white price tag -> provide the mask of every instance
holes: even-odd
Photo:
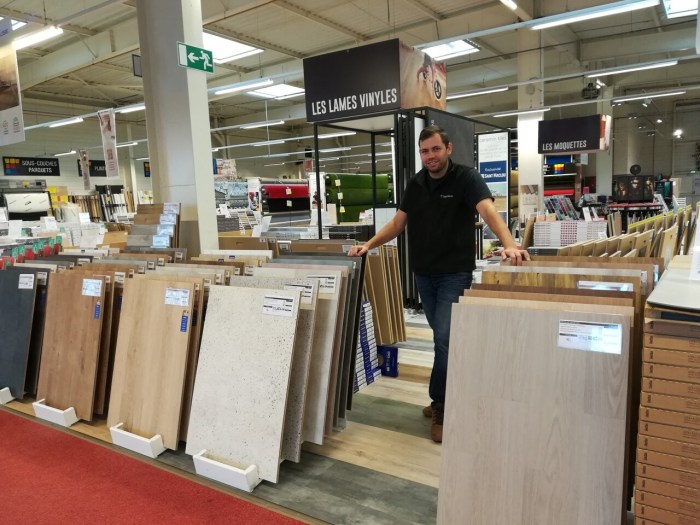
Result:
[[[89,213],[85,212],[80,212],[79,215],[79,220],[80,224],[90,224],[90,217]]]
[[[46,216],[41,218],[42,225],[45,231],[58,231],[58,227],[57,222],[55,218],[50,216]]]
[[[245,265],[244,271],[244,275],[247,276],[253,276],[255,271],[255,266],[251,265]]]
[[[290,282],[284,285],[284,290],[299,290],[301,293],[301,304],[311,304],[313,295],[314,284],[307,284]]]
[[[83,279],[82,288],[82,296],[88,296],[97,297],[101,296],[102,286],[102,280],[94,279]]]
[[[291,200],[287,200],[286,202],[286,206],[291,208],[292,206],[292,202]]]
[[[126,276],[125,272],[115,272],[114,275],[115,279],[115,283],[120,284],[124,284]]]
[[[175,306],[188,307],[190,304],[190,290],[188,289],[167,288],[165,295],[165,304]]]
[[[337,187],[341,186],[341,182],[340,179],[336,179],[335,182],[335,186],[337,186]]]
[[[598,290],[627,292],[633,291],[632,285],[631,283],[615,282],[582,281],[581,281],[577,281],[577,289]]]
[[[335,294],[337,289],[337,281],[336,276],[320,275],[310,275],[305,278],[312,279],[317,279],[319,282],[319,293]]]
[[[295,304],[295,297],[265,295],[263,299],[263,313],[269,315],[273,315],[287,317],[292,317],[293,315]]]
[[[36,275],[37,281],[37,285],[46,285],[47,283],[48,276],[48,272],[37,272]]]
[[[34,289],[34,281],[35,277],[34,274],[19,274],[18,289]]]
[[[558,346],[562,348],[595,352],[614,354],[618,355],[622,353],[622,324],[586,322],[576,321],[560,320],[558,330]]]
[[[347,254],[349,252],[353,245],[342,245],[342,249],[343,253]]]
[[[372,248],[374,249],[370,249],[368,253],[373,256],[377,256],[381,253],[379,253],[379,248]]]
[[[287,187],[286,186],[285,191],[286,195],[292,195],[292,191],[291,188]]]
[[[342,192],[338,192],[337,197],[340,201],[341,200],[343,199],[343,194]]]
[[[179,215],[180,211],[180,203],[178,202],[169,202],[163,204],[163,213],[168,214],[172,214]]]
[[[175,225],[177,221],[177,215],[175,214],[163,213],[165,214],[161,214],[160,219],[160,224],[162,224]]]

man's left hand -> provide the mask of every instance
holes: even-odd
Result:
[[[522,265],[522,261],[529,261],[530,259],[529,253],[525,250],[520,249],[516,248],[506,248],[508,249],[503,249],[501,253],[502,261],[510,260],[511,265],[517,266]]]

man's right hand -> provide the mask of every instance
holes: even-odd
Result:
[[[357,257],[362,256],[368,252],[368,249],[366,245],[353,245],[355,246],[351,246],[349,251],[348,252],[348,256],[351,257]]]

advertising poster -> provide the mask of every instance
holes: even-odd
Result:
[[[509,132],[503,132],[485,133],[477,135],[477,148],[478,170],[484,180],[491,191],[497,211],[500,213],[505,223],[508,224],[508,173],[509,151]],[[484,231],[484,239],[490,239],[497,238],[486,225]]]
[[[23,142],[25,138],[23,116],[20,95],[19,79],[16,53],[11,43],[12,38],[11,33],[0,38],[0,146]]]
[[[119,178],[118,159],[116,145],[116,127],[114,109],[110,109],[98,111],[97,114],[100,126],[103,145],[103,149],[107,178]]]
[[[400,77],[401,93],[400,98],[401,108],[407,109],[421,107],[430,107],[445,111],[447,88],[446,83],[447,75],[445,63],[433,60],[428,54],[400,42]]]

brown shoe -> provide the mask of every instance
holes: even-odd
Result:
[[[431,418],[433,413],[432,405],[428,405],[422,409],[422,413],[424,417],[429,418]]]
[[[436,404],[432,411],[431,434],[431,438],[434,442],[438,443],[442,443],[443,424],[444,412],[444,407]]]

